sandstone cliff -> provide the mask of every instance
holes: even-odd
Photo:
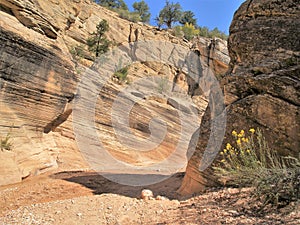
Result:
[[[298,156],[300,148],[300,97],[300,66],[299,62],[300,52],[300,0],[288,0],[281,1],[269,0],[248,0],[242,4],[235,14],[230,29],[229,46],[229,52],[231,60],[228,74],[222,81],[224,89],[227,118],[227,126],[224,143],[229,140],[233,129],[238,130],[242,129],[246,130],[259,127],[267,138],[270,147],[284,155]],[[215,181],[212,172],[209,168],[202,172],[198,169],[205,164],[205,159],[201,159],[205,150],[210,129],[210,111],[206,110],[200,129],[200,139],[191,141],[198,144],[196,152],[188,164],[187,172],[180,190],[182,194],[190,194],[203,190],[206,185],[213,185]]]
[[[77,87],[80,80],[89,74],[84,72],[86,68],[75,60],[70,53],[71,49],[77,46],[85,46],[86,40],[95,29],[100,19],[105,19],[111,24],[107,37],[117,46],[127,42],[130,30],[130,22],[119,18],[117,14],[86,0],[52,0],[48,1],[38,0],[29,1],[17,0],[1,0],[0,5],[0,91],[0,137],[4,137],[7,133],[11,134],[13,145],[13,151],[0,151],[0,185],[17,182],[29,176],[45,172],[50,169],[67,170],[90,168],[79,152],[73,131],[72,114],[74,98],[77,94]],[[207,101],[195,81],[188,80],[186,74],[180,72],[173,66],[150,62],[131,64],[128,76],[132,82],[140,78],[150,76],[165,77],[179,85],[188,100],[193,94],[193,101],[183,101],[176,97],[176,90],[171,90],[171,96],[143,97],[148,94],[145,88],[131,94],[130,98],[139,99],[139,104],[132,109],[130,120],[130,128],[137,137],[147,137],[149,133],[149,117],[157,116],[168,122],[170,128],[165,141],[154,151],[141,154],[137,152],[129,151],[120,144],[115,136],[109,112],[101,109],[110,109],[118,92],[126,86],[109,79],[100,95],[105,107],[98,105],[96,119],[97,129],[104,145],[114,157],[135,165],[152,164],[165,158],[174,151],[180,131],[180,122],[178,118],[178,109],[188,110],[196,119],[196,123],[187,120],[189,130],[185,138],[185,144],[174,160],[170,162],[170,166],[179,164],[184,168],[186,159],[185,154],[190,137],[188,133],[197,126],[206,107]],[[219,75],[227,71],[228,57],[226,42],[217,39],[212,41],[204,38],[199,38],[194,46],[171,35],[166,31],[160,31],[155,28],[145,24],[134,24],[135,29],[139,29],[141,33],[139,40],[156,40],[177,44],[186,49],[192,48],[200,55],[203,68],[210,68]],[[79,59],[80,63],[89,66],[93,64],[89,54]],[[169,168],[161,168],[167,171]]]

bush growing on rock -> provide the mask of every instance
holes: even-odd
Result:
[[[228,36],[223,32],[222,32],[217,28],[212,29],[214,30],[209,30],[209,28],[205,27],[193,26],[195,25],[187,23],[183,26],[175,26],[173,29],[173,34],[177,37],[186,38],[184,39],[190,40],[194,37],[196,36],[200,36],[210,38],[220,38],[224,40],[227,40]]]
[[[123,0],[94,0],[96,3],[101,5],[102,6],[106,7],[110,9],[119,9],[128,10],[128,6],[126,4]]]
[[[139,13],[135,12],[129,12],[128,10],[124,10],[120,9],[122,10],[117,10],[115,11],[119,14],[120,18],[122,18],[132,22],[137,22],[141,21],[141,17],[140,17]]]
[[[128,67],[125,67],[120,69],[114,73],[113,77],[117,78],[120,83],[125,82],[127,79],[128,71]]]
[[[245,186],[254,186],[252,196],[262,202],[261,208],[264,208],[268,204],[279,207],[300,199],[300,159],[292,157],[281,157],[274,151],[270,149],[261,131],[259,130],[249,129],[250,135],[247,135],[243,129],[238,134],[236,131],[232,131],[232,135],[234,139],[234,144],[227,143],[225,148],[220,154],[222,159],[213,167],[220,180],[226,185],[242,187]]]
[[[5,138],[0,138],[0,147],[1,151],[6,150],[12,150],[12,149],[13,144],[12,143],[10,134],[8,133]]]
[[[77,59],[79,56],[79,58],[84,56],[84,46],[80,45],[76,46],[75,46],[70,49],[70,52],[73,58]]]
[[[183,26],[178,26],[174,27],[174,35],[178,37],[184,36],[183,37],[186,39],[190,41],[191,39],[199,34],[199,30],[195,28],[193,24],[189,24],[187,23]]]

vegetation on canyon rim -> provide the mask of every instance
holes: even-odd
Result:
[[[233,143],[227,143],[223,151],[220,152],[220,160],[213,166],[214,170],[219,178],[225,185],[241,187],[252,186],[253,190],[251,194],[254,198],[262,203],[261,208],[262,209],[269,204],[273,206],[280,207],[300,199],[300,159],[289,156],[287,157],[281,157],[274,151],[270,149],[260,129],[256,130],[252,128],[246,133],[243,129],[239,133],[234,130],[232,131]]]
[[[201,36],[211,38],[217,37],[226,40],[228,37],[224,32],[220,31],[217,27],[211,30],[207,27],[202,27],[197,24],[197,20],[193,12],[189,10],[187,11],[183,11],[181,5],[178,3],[174,3],[167,0],[164,7],[160,10],[159,14],[155,19],[156,23],[159,28],[163,28],[164,27],[171,30],[174,35],[179,37],[183,37],[189,40],[196,36]],[[123,0],[92,0],[100,5],[118,13],[121,18],[128,20],[132,22],[140,22],[149,23],[151,15],[149,5],[144,1],[134,2],[132,6],[133,6],[133,12],[129,11],[128,7]]]
[[[179,3],[174,4],[173,2],[166,1],[164,8],[160,11],[159,15],[156,19],[159,28],[166,26],[174,36],[185,39],[189,41],[193,39],[194,37],[199,36],[211,38],[217,37],[226,40],[228,36],[223,32],[222,32],[217,28],[210,30],[206,27],[201,27],[197,25],[197,21],[193,12],[191,11],[183,11]],[[73,47],[69,50],[74,59],[79,60],[83,58],[88,59],[93,61],[97,56],[108,51],[110,46],[114,44],[107,38],[105,34],[109,29],[109,23],[103,18],[96,26],[96,31],[92,33],[85,43]],[[126,3],[122,0],[93,0],[98,4],[118,13],[121,18],[134,22],[139,22],[149,23],[151,15],[149,11],[149,7],[145,1],[135,2],[133,4],[134,11],[130,12]],[[95,54],[95,56],[91,56],[91,52]]]

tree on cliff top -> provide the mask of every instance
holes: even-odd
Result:
[[[142,22],[149,22],[150,18],[151,15],[149,11],[149,7],[147,3],[143,0],[139,2],[134,2],[133,6],[134,10],[134,11],[138,13],[140,17]]]
[[[160,26],[165,24],[168,28],[172,28],[172,24],[177,22],[181,19],[182,13],[182,9],[180,4],[178,3],[174,4],[172,1],[171,3],[167,0],[166,3],[166,4],[163,9],[159,12],[159,16],[156,19],[158,23],[159,27]]]
[[[128,10],[128,6],[126,4],[123,0],[95,0],[96,3],[101,5],[102,6],[112,9],[119,9]]]
[[[109,26],[108,22],[104,19],[97,25],[96,29],[97,28],[96,32],[92,33],[92,36],[87,40],[87,44],[89,48],[90,51],[95,52],[97,58],[100,55],[98,54],[102,54],[108,51],[110,43],[110,41],[106,38],[105,33],[106,32],[108,31],[109,27]]]
[[[195,14],[191,11],[184,11],[182,14],[181,19],[180,17],[179,23],[183,25],[189,24],[195,26],[197,26],[197,19],[195,18]]]

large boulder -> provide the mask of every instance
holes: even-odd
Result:
[[[298,156],[300,147],[300,117],[299,113],[300,99],[300,67],[299,63],[300,55],[300,13],[299,0],[291,0],[279,1],[270,0],[266,1],[246,1],[236,13],[230,28],[229,49],[231,60],[231,72],[224,81],[224,85],[228,115],[228,129],[247,129],[250,127],[260,127],[268,138],[268,142],[271,147],[285,155],[289,154],[294,156]]]
[[[223,144],[230,140],[232,130],[248,129],[253,127],[261,129],[270,147],[283,155],[299,156],[300,146],[300,67],[299,63],[300,55],[300,0],[292,0],[279,1],[275,0],[249,0],[244,2],[236,12],[230,27],[230,34],[228,46],[231,60],[228,74],[222,81],[224,91],[227,116],[227,125],[225,137]],[[196,152],[189,162],[186,173],[180,192],[186,195],[201,191],[208,185],[215,185],[215,180],[211,167],[200,173],[201,162],[207,161],[202,157],[206,147],[208,135],[210,131],[210,113],[208,108],[201,123],[199,141],[191,140],[197,144]]]

